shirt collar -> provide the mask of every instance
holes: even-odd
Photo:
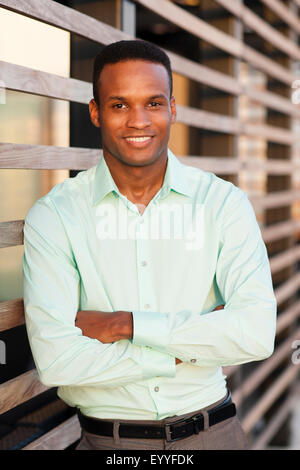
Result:
[[[168,149],[168,159],[167,166],[163,183],[161,190],[161,197],[163,198],[167,196],[171,190],[173,190],[188,197],[192,197],[192,196],[185,173],[184,167],[171,151],[172,150]],[[93,194],[93,201],[94,205],[99,202],[109,193],[115,191],[119,196],[120,193],[118,188],[113,179],[104,157],[102,155],[99,162],[96,166],[94,183]]]

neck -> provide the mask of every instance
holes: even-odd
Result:
[[[104,152],[104,157],[113,179],[119,190],[125,196],[132,202],[136,204],[142,204],[147,206],[148,204],[161,187],[163,183],[168,159],[167,154],[160,157],[151,164],[139,167],[140,166],[131,166]]]

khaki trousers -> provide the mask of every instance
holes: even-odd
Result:
[[[182,415],[180,417],[176,416],[157,421],[109,420],[114,422],[114,436],[112,437],[95,435],[82,430],[82,434],[81,439],[75,450],[175,450],[246,450],[248,447],[248,442],[237,415],[212,426],[208,428],[208,415],[207,411],[223,401],[225,397],[220,400],[200,410]],[[118,431],[119,424],[122,423],[162,425],[173,422],[181,418],[189,417],[200,412],[204,414],[204,430],[199,433],[177,441],[172,442],[168,442],[164,439],[120,438]]]

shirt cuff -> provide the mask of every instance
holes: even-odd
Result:
[[[133,344],[153,347],[165,351],[166,347],[170,342],[170,319],[169,315],[165,313],[154,312],[132,311],[133,321],[133,336],[132,340]]]
[[[155,350],[147,346],[143,348],[142,353],[143,380],[150,379],[154,377],[160,376],[165,377],[174,377],[176,374],[176,368],[175,357],[170,355],[166,353],[160,352]]]

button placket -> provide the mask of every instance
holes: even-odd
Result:
[[[147,227],[147,221],[144,216],[142,224],[138,219],[136,226],[137,235],[136,239],[137,269],[139,292],[140,310],[148,310],[155,307],[153,302],[154,296],[151,278],[151,272],[150,247],[151,241],[148,236]]]

